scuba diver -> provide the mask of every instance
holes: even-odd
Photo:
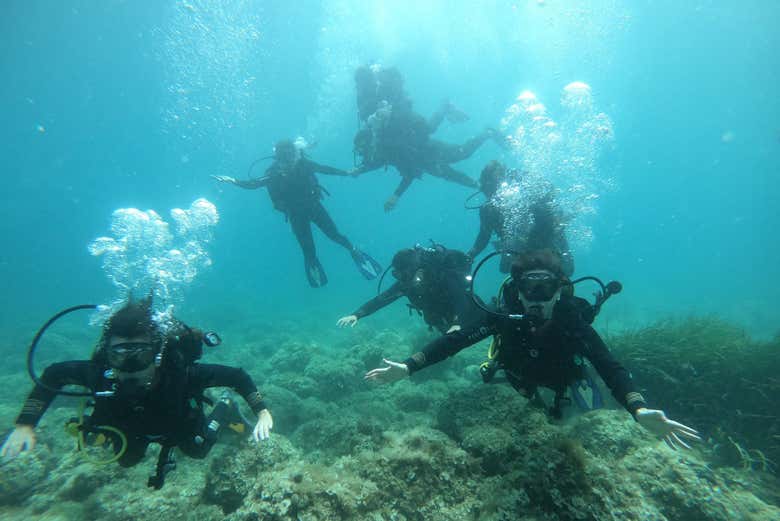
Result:
[[[326,191],[318,182],[315,173],[342,176],[348,176],[348,172],[332,167],[316,163],[307,158],[293,141],[284,140],[277,143],[274,149],[274,160],[263,177],[247,180],[240,180],[227,176],[212,176],[215,180],[247,189],[266,187],[275,209],[285,214],[298,241],[303,252],[305,272],[310,286],[317,288],[326,285],[328,280],[325,271],[317,257],[311,227],[312,223],[316,224],[326,236],[349,251],[352,258],[362,276],[369,280],[376,278],[382,271],[382,267],[366,253],[353,246],[347,237],[340,233],[321,201]]]
[[[447,102],[428,120],[413,111],[411,101],[403,90],[403,79],[397,69],[373,65],[358,68],[355,75],[359,122],[362,126],[354,137],[354,150],[357,166],[351,173],[355,176],[392,165],[403,178],[392,195],[384,204],[385,211],[392,210],[413,181],[426,173],[471,188],[477,188],[476,181],[464,173],[453,168],[451,164],[467,159],[488,139],[494,139],[501,147],[506,145],[496,129],[489,129],[460,145],[445,143],[431,138],[444,119],[457,123],[468,119],[467,115]]]
[[[205,388],[230,387],[238,392],[258,417],[251,434],[255,441],[268,439],[274,422],[264,400],[249,375],[242,369],[222,365],[195,363],[202,353],[202,345],[218,345],[221,339],[214,333],[204,333],[173,318],[161,325],[153,316],[150,298],[135,302],[129,302],[108,318],[93,356],[90,360],[73,360],[49,365],[39,380],[30,369],[36,384],[24,404],[13,431],[2,446],[1,457],[14,457],[23,451],[33,449],[36,441],[34,428],[57,395],[90,396],[94,402],[93,412],[70,425],[78,435],[80,449],[87,438],[112,449],[115,457],[103,463],[117,461],[123,467],[133,466],[142,460],[150,443],[161,444],[156,474],[149,479],[149,487],[162,488],[166,473],[174,467],[173,450],[177,446],[188,456],[200,459],[206,456],[225,427],[241,433],[253,428],[242,416],[230,394],[223,395],[207,417],[203,409]],[[64,385],[79,385],[91,390],[85,394],[61,390]],[[71,310],[66,310],[49,321],[36,338],[30,352],[45,328],[60,316]],[[73,309],[96,306],[79,306]]]
[[[403,86],[404,80],[399,70],[394,67],[386,67],[376,64],[359,66],[355,71],[354,77],[356,89],[356,98],[359,124],[365,123],[371,115],[384,104],[388,104],[397,108],[411,111],[411,101],[404,90]]]
[[[506,225],[506,209],[502,207],[498,191],[502,184],[510,181],[513,175],[523,175],[515,170],[507,171],[506,167],[498,161],[492,160],[484,167],[480,176],[479,187],[480,191],[472,195],[484,194],[486,201],[479,206],[480,229],[472,247],[467,253],[472,260],[484,250],[494,233],[498,236],[497,249],[517,252],[550,249],[558,253],[561,257],[563,274],[569,278],[574,272],[574,263],[565,234],[565,230],[560,213],[552,204],[552,187],[545,188],[538,198],[529,205],[529,227],[524,230],[515,229],[510,231]],[[501,273],[508,273],[511,265],[512,256],[508,254],[501,257],[500,269]]]
[[[377,111],[385,107],[390,107],[397,114],[404,114],[410,117],[417,116],[412,109],[412,102],[404,90],[403,85],[404,81],[403,77],[396,67],[386,67],[376,64],[359,66],[354,73],[358,114],[358,123],[360,127],[370,123],[371,117],[377,115]],[[445,118],[454,124],[469,120],[469,116],[448,102],[444,102],[440,108],[427,123],[427,133],[431,134],[436,131]]]
[[[392,274],[397,281],[386,290],[362,305],[352,314],[339,319],[337,325],[341,327],[349,326],[354,327],[359,320],[387,306],[403,296],[408,297],[410,314],[414,309],[422,316],[429,327],[444,333],[464,327],[481,319],[483,313],[474,303],[469,294],[470,263],[463,252],[449,249],[435,243],[432,248],[417,247],[404,249],[396,253],[391,264]]]
[[[559,255],[549,249],[519,254],[512,265],[511,276],[500,288],[497,311],[488,310],[482,323],[439,337],[401,363],[385,359],[386,366],[369,371],[365,376],[366,380],[382,383],[394,382],[436,363],[492,335],[494,339],[489,355],[490,360],[481,367],[482,378],[489,382],[497,370],[503,370],[513,388],[536,403],[542,401],[537,392],[539,387],[551,388],[555,393],[555,401],[549,412],[555,417],[560,417],[567,387],[583,378],[583,366],[585,358],[593,365],[616,399],[642,426],[662,438],[672,448],[689,447],[685,440],[700,440],[697,431],[667,418],[662,410],[648,409],[643,397],[637,390],[628,371],[615,359],[591,324],[605,299],[623,289],[618,282],[611,282],[605,287],[594,305],[573,295],[573,283],[564,274]]]

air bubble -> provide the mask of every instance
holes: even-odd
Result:
[[[174,225],[174,234],[170,230],[170,225],[153,210],[144,211],[134,208],[121,208],[113,212],[110,228],[112,236],[97,237],[87,248],[91,255],[102,257],[102,267],[107,277],[118,290],[118,296],[109,309],[114,309],[124,303],[130,294],[143,296],[151,294],[155,296],[155,308],[170,307],[179,301],[185,288],[192,282],[201,269],[211,265],[211,261],[205,248],[212,238],[213,227],[218,223],[219,215],[215,206],[207,200],[201,198],[193,202],[187,210],[176,208],[170,212]]]

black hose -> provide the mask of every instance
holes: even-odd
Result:
[[[600,285],[603,294],[604,294],[608,293],[607,288],[600,279],[594,276],[585,276],[572,281],[571,280],[571,284],[574,285],[580,282],[587,281],[585,280],[590,280],[594,281]]]
[[[75,311],[87,309],[96,309],[98,305],[81,305],[70,307],[59,312],[50,318],[37,332],[29,347],[27,357],[27,365],[28,373],[35,384],[53,393],[60,395],[80,397],[86,397],[93,396],[93,392],[81,392],[67,391],[60,389],[54,388],[42,382],[40,378],[36,375],[34,368],[34,353],[41,338],[46,331],[52,324],[65,315]]]
[[[381,292],[381,287],[384,279],[386,275],[393,265],[391,263],[384,271],[381,276],[378,282],[377,289],[377,294],[378,296]]]
[[[469,196],[464,202],[464,208],[468,210],[474,210],[481,209],[487,202],[486,200],[482,203],[475,206],[473,206],[469,205],[469,203],[472,199],[478,195],[482,194],[482,192],[481,191],[477,191]]]
[[[508,250],[500,250],[492,253],[483,258],[477,265],[472,274],[469,284],[469,291],[471,299],[477,307],[489,314],[500,317],[516,319],[522,319],[524,315],[517,315],[495,311],[487,308],[477,296],[474,290],[474,282],[479,271],[486,262],[494,256],[506,254],[518,256],[519,252]],[[617,281],[611,281],[605,285],[600,279],[594,276],[585,276],[566,283],[572,286],[587,280],[595,281],[600,286],[602,290],[596,297],[595,303],[591,304],[594,319],[599,312],[601,307],[612,295],[622,292],[622,284]]]
[[[477,307],[489,314],[501,317],[509,317],[509,314],[498,312],[490,309],[486,306],[483,303],[477,296],[474,290],[474,282],[479,271],[486,262],[493,257],[505,254],[518,255],[518,252],[509,250],[499,250],[491,253],[484,257],[477,265],[471,275],[471,278],[469,282],[469,291],[471,299]]]
[[[248,169],[247,174],[247,178],[251,179],[251,174],[254,168],[259,162],[274,158],[273,154],[270,156],[266,156],[259,158],[252,162]]]

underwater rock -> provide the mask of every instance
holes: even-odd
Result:
[[[351,358],[335,359],[331,357],[318,356],[312,358],[304,370],[304,377],[314,381],[314,396],[324,401],[331,401],[344,398],[353,393],[362,385],[362,377],[365,372],[365,366],[361,361]]]
[[[621,458],[636,449],[654,441],[648,432],[642,428],[628,416],[624,410],[599,410],[580,415],[574,418],[567,424],[565,429],[570,437],[576,437],[590,453],[600,458]]]
[[[241,507],[246,496],[255,485],[254,477],[276,466],[300,457],[298,451],[282,436],[273,436],[262,444],[245,446],[241,450],[233,452],[220,458],[214,458],[211,462],[202,495],[202,499],[204,503],[218,506],[224,514],[229,514]]]
[[[339,458],[329,466],[308,463],[298,460],[291,460],[260,475],[242,506],[227,519],[316,520],[378,519],[413,520],[431,519],[454,520],[468,517],[473,500],[468,497],[469,487],[473,487],[472,476],[479,470],[476,462],[444,435],[435,431],[420,429],[401,433],[389,432],[385,435],[381,450],[361,451],[350,457]]]
[[[274,372],[278,373],[293,372],[300,372],[307,366],[313,354],[317,351],[316,346],[306,345],[298,341],[291,341],[280,345],[274,354],[270,357],[270,366],[274,368]]]
[[[476,384],[460,390],[451,392],[439,405],[437,416],[437,428],[459,441],[463,438],[465,429],[487,425],[497,425],[505,429],[512,429],[527,434],[543,430],[548,422],[544,412],[530,406],[529,402],[507,385],[486,385]]]
[[[39,444],[34,452],[4,463],[0,477],[0,518],[11,521],[35,518],[122,521],[134,519],[176,521],[185,519],[247,521],[464,521],[605,521],[761,521],[780,519],[780,485],[775,477],[759,468],[756,450],[733,446],[730,454],[718,443],[697,444],[692,451],[672,451],[641,429],[624,410],[599,410],[560,421],[552,420],[543,409],[517,394],[508,384],[483,385],[471,369],[483,353],[474,351],[466,363],[443,364],[434,378],[427,369],[411,380],[387,386],[372,386],[362,381],[363,371],[381,351],[399,358],[411,350],[405,337],[389,330],[361,332],[367,344],[352,349],[354,339],[340,341],[346,348],[296,341],[314,350],[273,357],[251,359],[252,370],[267,398],[277,426],[270,439],[258,445],[226,434],[204,461],[178,456],[178,468],[169,475],[163,491],[148,490],[145,483],[154,466],[157,449],[151,449],[142,463],[130,469],[89,464],[73,452],[73,439],[62,435],[62,422],[74,415],[73,402],[58,400],[39,427]],[[705,390],[712,384],[682,377],[677,366],[658,366],[683,385]],[[732,457],[734,467],[713,468],[713,454]],[[241,363],[247,353],[224,351],[225,363]],[[12,423],[18,402],[10,405],[7,396],[0,407]],[[711,410],[731,413],[706,393]],[[715,369],[696,359],[693,364],[700,373]],[[647,391],[653,402],[666,389]],[[667,338],[662,327],[655,335]]]
[[[290,391],[294,393],[301,398],[318,397],[318,383],[312,378],[300,375],[291,375],[286,373],[277,375],[268,380],[279,386],[283,386]]]
[[[361,418],[350,412],[341,411],[336,407],[330,407],[331,413],[319,418],[303,423],[295,432],[293,439],[298,445],[308,451],[319,451],[335,456],[347,455],[360,448],[372,448],[381,437],[383,428],[378,422],[369,418]]]
[[[614,470],[631,476],[636,485],[643,491],[646,503],[651,504],[664,519],[726,521],[740,520],[747,521],[763,521],[771,519],[780,519],[780,509],[763,502],[752,493],[756,483],[750,480],[740,482],[725,479],[702,462],[694,455],[684,455],[661,446],[644,446],[626,458],[620,468]]]
[[[94,464],[86,462],[69,472],[67,478],[56,493],[58,498],[67,501],[81,502],[85,500],[93,493],[117,477],[117,473],[110,468],[102,468],[96,471]]]
[[[272,411],[274,422],[274,432],[281,434],[291,434],[300,423],[306,419],[310,418],[311,408],[304,407],[304,401],[296,394],[287,388],[272,384],[266,384],[262,386],[262,392],[267,398],[268,407]]]
[[[46,479],[50,471],[56,467],[56,460],[49,451],[39,445],[38,450],[31,453],[23,454],[12,460],[3,463],[0,479],[0,507],[9,506],[20,506],[31,496],[46,484]]]
[[[470,427],[463,430],[462,446],[467,452],[480,460],[483,473],[487,476],[492,476],[508,472],[517,460],[522,448],[507,430],[490,426],[483,427]]]

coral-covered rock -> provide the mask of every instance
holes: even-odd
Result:
[[[643,430],[624,410],[599,410],[562,421],[551,420],[543,407],[520,396],[507,384],[483,385],[474,371],[482,353],[477,349],[394,385],[378,386],[363,382],[362,375],[383,357],[401,360],[429,337],[425,330],[403,335],[391,330],[378,331],[360,326],[353,336],[338,330],[338,345],[328,344],[327,333],[310,342],[297,330],[278,329],[264,347],[271,357],[257,356],[246,346],[220,352],[220,362],[250,367],[268,400],[276,425],[270,440],[257,444],[235,437],[221,439],[204,461],[180,456],[162,491],[149,490],[145,482],[154,469],[156,450],[131,469],[89,464],[72,451],[72,439],[61,434],[62,421],[76,414],[68,402],[60,401],[47,413],[38,429],[39,446],[30,454],[3,464],[0,480],[0,517],[5,521],[28,520],[32,518],[119,521],[136,519],[174,521],[185,519],[247,521],[466,521],[627,521],[760,521],[780,519],[780,487],[761,451],[733,443],[731,460],[723,461],[724,448],[674,452]],[[12,423],[14,412],[6,399],[0,410]],[[730,463],[736,467],[717,468],[713,463]]]
[[[357,390],[362,384],[361,378],[365,372],[365,366],[361,361],[350,357],[337,359],[322,356],[311,359],[304,371],[304,377],[313,381],[314,391],[314,396],[324,401],[331,401],[345,398]]]
[[[229,514],[241,507],[247,494],[256,486],[256,477],[269,470],[299,458],[298,451],[284,438],[280,436],[274,436],[262,443],[245,446],[240,450],[212,459],[210,465],[202,495],[202,499],[204,503],[218,506],[225,514]]]
[[[57,462],[49,451],[42,447],[36,451],[23,454],[12,460],[3,463],[2,472],[0,479],[0,507],[9,506],[18,507],[37,491],[45,487],[49,472],[56,466]]]

